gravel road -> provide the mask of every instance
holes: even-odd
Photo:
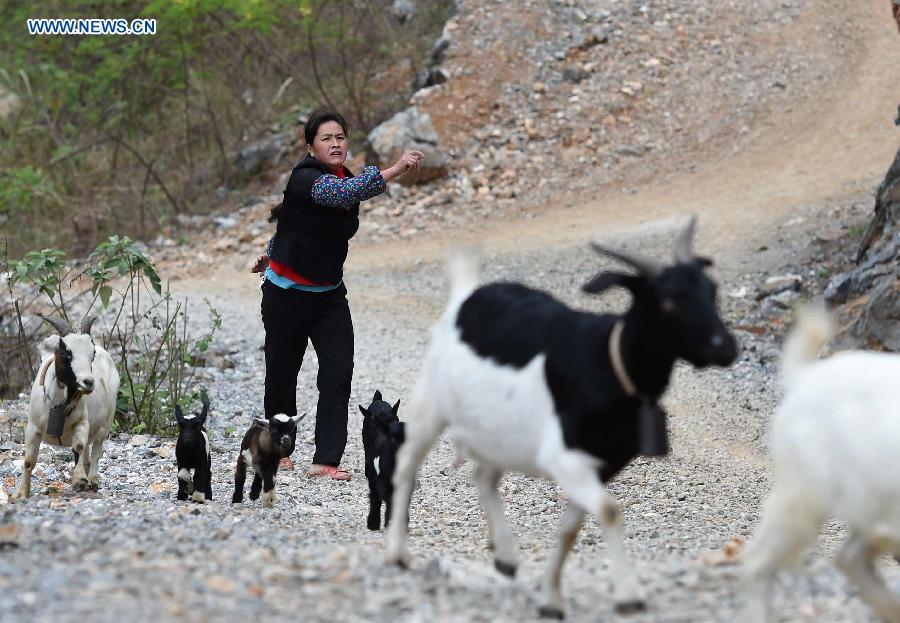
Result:
[[[235,365],[205,369],[213,406],[210,422],[214,471],[213,504],[175,503],[174,443],[147,436],[112,438],[100,467],[102,490],[97,496],[74,495],[52,484],[70,478],[70,452],[44,446],[31,500],[4,507],[0,539],[17,543],[0,551],[0,612],[4,621],[76,621],[86,616],[98,621],[238,621],[261,616],[307,621],[520,621],[536,618],[537,587],[552,548],[565,498],[554,484],[510,473],[500,486],[523,562],[515,581],[495,573],[487,547],[484,518],[469,478],[471,463],[453,471],[454,448],[449,438],[440,439],[421,472],[411,514],[412,570],[405,572],[381,564],[382,533],[365,529],[367,503],[357,403],[367,403],[376,388],[403,406],[416,379],[431,324],[443,308],[445,285],[441,262],[413,260],[388,268],[363,269],[368,251],[363,247],[347,280],[358,338],[349,441],[345,464],[354,477],[350,483],[304,479],[302,469],[312,458],[312,416],[302,423],[295,458],[299,470],[279,474],[276,508],[265,511],[257,501],[233,507],[228,503],[238,439],[252,417],[261,412],[263,371],[259,294],[253,278],[240,272],[177,284],[179,291],[195,299],[206,295],[224,316],[224,332],[217,349]],[[735,617],[743,604],[735,555],[756,524],[760,502],[770,483],[765,448],[767,422],[778,397],[773,385],[777,335],[739,332],[744,351],[738,363],[727,371],[678,368],[665,402],[670,412],[672,454],[664,459],[638,459],[609,486],[624,506],[627,549],[635,559],[650,596],[648,612],[624,617],[614,613],[608,590],[608,567],[600,525],[591,518],[579,537],[563,578],[569,619],[644,622],[726,621]],[[622,308],[624,295],[588,299],[577,290],[602,264],[583,244],[486,255],[484,279],[516,279],[547,289],[572,305],[597,310]],[[841,536],[841,526],[827,526],[818,551],[810,552],[803,574],[787,574],[777,583],[780,621],[869,621],[870,615],[826,557]],[[732,324],[746,323],[759,305],[750,297],[734,294],[756,278],[737,269],[752,250],[735,248],[721,255],[720,279],[724,313]],[[616,235],[620,243],[664,258],[677,225],[668,221]],[[314,410],[315,354],[310,348],[300,378],[300,408]],[[16,447],[0,456],[0,478],[20,475],[21,451]],[[786,242],[801,250],[810,232],[801,229]],[[759,234],[764,237],[786,230],[777,227]],[[893,582],[900,581],[895,567],[888,572]],[[790,247],[774,263],[792,255]]]

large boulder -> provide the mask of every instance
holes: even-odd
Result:
[[[283,132],[270,135],[249,143],[237,153],[234,164],[237,170],[245,174],[254,174],[260,172],[266,164],[274,164],[285,154],[291,142],[288,132]]]
[[[843,325],[838,345],[844,347],[864,347],[900,351],[900,150],[894,160],[876,194],[874,215],[858,251],[856,266],[849,271],[833,276],[826,290],[825,297],[831,305],[840,305]]]
[[[414,106],[401,112],[374,128],[368,135],[369,144],[377,155],[382,166],[390,166],[406,151],[412,149],[421,150],[425,155],[418,171],[408,173],[400,178],[399,182],[409,185],[424,182],[445,175],[449,158],[438,148],[438,137],[428,114],[420,111]]]

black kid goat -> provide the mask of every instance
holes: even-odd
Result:
[[[306,414],[291,417],[284,414],[277,414],[270,419],[256,418],[243,438],[235,472],[235,489],[231,503],[241,503],[243,499],[243,492],[248,465],[254,474],[249,495],[249,500],[256,500],[263,490],[263,506],[269,508],[274,507],[275,497],[274,482],[280,459],[291,455],[294,449],[298,422],[304,418]]]
[[[178,487],[177,500],[186,501],[189,496],[193,501],[202,503],[206,500],[212,500],[211,479],[211,460],[208,436],[203,429],[208,414],[209,402],[207,394],[202,391],[201,396],[202,408],[200,412],[189,415],[185,415],[177,403],[175,409],[179,432],[175,450],[178,473]],[[193,470],[193,479],[190,471]]]
[[[385,525],[387,527],[390,517],[393,488],[392,480],[394,471],[397,450],[404,440],[404,424],[398,420],[399,399],[393,407],[383,400],[380,391],[376,391],[372,401],[368,408],[358,405],[363,417],[362,437],[365,457],[365,474],[369,484],[369,496],[370,506],[367,521],[368,530],[380,530],[381,506],[385,504]]]

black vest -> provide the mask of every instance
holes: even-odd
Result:
[[[329,172],[326,166],[311,156],[301,161],[293,170],[284,193],[284,202],[277,221],[277,228],[270,254],[271,259],[281,264],[285,264],[302,276],[316,283],[338,284],[342,279],[344,262],[348,252],[348,242],[355,234],[359,226],[359,202],[347,209],[323,206],[313,203],[311,196],[312,186],[316,179]],[[344,172],[347,177],[354,177],[345,167]]]

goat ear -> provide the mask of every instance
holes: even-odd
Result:
[[[368,410],[361,405],[357,405],[364,418],[366,418],[370,416],[370,414]]]
[[[184,414],[180,406],[181,405],[176,404],[175,407],[175,412],[176,418],[179,424],[183,423],[184,421]]]
[[[258,418],[254,418],[253,423],[254,424],[263,428],[268,429],[270,424],[269,420],[262,418],[256,417]]]
[[[307,414],[305,412],[304,414],[298,415],[291,417],[292,421],[295,425],[301,421],[305,418]]]
[[[586,293],[596,295],[600,294],[613,287],[620,286],[633,291],[642,280],[640,276],[605,271],[597,274],[581,288]]]
[[[379,401],[383,399],[382,396],[381,392],[378,390],[376,390],[374,394],[373,401],[375,400],[379,400]]]
[[[400,404],[400,400],[398,398],[398,401],[394,404],[392,408],[392,412],[395,417],[397,417]]]

